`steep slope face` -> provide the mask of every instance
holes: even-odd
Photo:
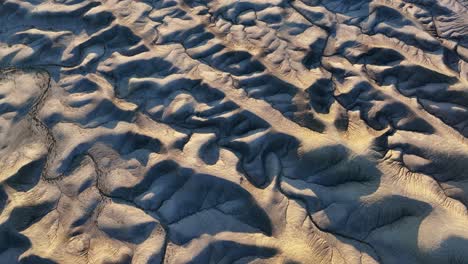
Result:
[[[211,0],[106,1],[76,0],[2,0],[0,6],[0,263],[406,263],[468,263],[468,140],[468,3],[464,0],[423,1],[409,0]]]

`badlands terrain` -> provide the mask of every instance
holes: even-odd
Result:
[[[0,263],[170,263],[207,263],[416,264],[468,264],[468,0],[215,0],[0,0]]]

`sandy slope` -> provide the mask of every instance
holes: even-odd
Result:
[[[468,0],[201,0],[101,0],[0,0],[0,263],[364,263],[468,263],[468,16]]]

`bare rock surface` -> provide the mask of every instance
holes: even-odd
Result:
[[[0,263],[306,263],[361,264],[468,263],[468,1],[464,0],[67,0],[0,0]]]

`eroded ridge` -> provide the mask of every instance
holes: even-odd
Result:
[[[464,0],[421,1],[417,0],[204,0],[101,0],[2,0],[0,6],[0,263],[173,263],[468,263],[468,141],[468,2]]]

